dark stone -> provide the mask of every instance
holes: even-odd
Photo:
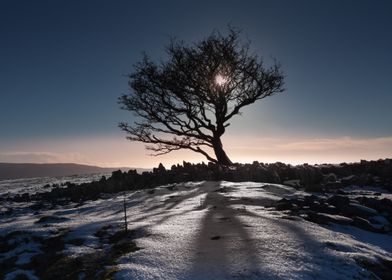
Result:
[[[305,196],[304,199],[305,203],[308,205],[312,204],[313,203],[319,199],[317,196],[313,195],[307,195],[309,196]]]
[[[339,210],[334,206],[324,203],[315,202],[309,206],[311,210],[318,212],[330,214],[338,214],[339,212]]]
[[[69,219],[64,217],[50,216],[44,216],[34,223],[59,223],[64,222],[69,220]]]
[[[348,197],[340,195],[334,195],[327,199],[327,201],[328,203],[338,208],[342,208],[348,206],[350,202],[350,199]]]
[[[341,182],[343,186],[347,186],[354,185],[358,183],[358,176],[354,175],[351,175],[344,177],[340,179]]]
[[[265,164],[256,161],[251,164],[236,164],[228,167],[210,163],[193,164],[186,162],[181,165],[173,165],[169,171],[162,164],[152,172],[144,172],[140,175],[134,170],[123,172],[119,170],[113,172],[111,177],[88,183],[83,183],[79,185],[67,182],[61,187],[53,184],[51,190],[46,189],[42,192],[31,195],[27,194],[10,195],[9,199],[17,202],[44,201],[54,205],[64,205],[70,202],[80,203],[84,201],[98,199],[102,193],[115,193],[129,190],[153,188],[160,185],[173,184],[188,181],[221,180],[238,182],[249,181],[269,183],[279,183],[293,181],[299,182],[299,186],[304,187],[306,191],[319,192],[324,192],[329,189],[354,183],[358,185],[374,184],[383,186],[392,190],[392,161],[388,159],[375,161],[363,161],[356,163],[335,165],[330,164],[312,165],[305,164],[296,166],[280,163]]]
[[[340,189],[339,188],[336,192],[336,194],[343,195],[348,195],[348,193]]]
[[[344,225],[348,225],[352,223],[352,219],[346,217],[330,215],[319,213],[313,211],[309,211],[305,214],[307,215],[305,219],[312,222],[319,224],[327,224],[332,223]]]
[[[275,206],[276,210],[282,211],[285,210],[291,210],[293,207],[293,205],[291,201],[284,198],[282,199],[277,202],[276,202]]]
[[[383,232],[381,229],[376,228],[367,220],[363,218],[359,217],[353,217],[353,225],[357,227],[365,230],[368,231],[380,233]]]
[[[357,217],[367,218],[371,216],[378,215],[378,212],[374,209],[355,203],[350,203],[347,207],[341,208],[342,212],[347,215],[352,216],[359,216]]]
[[[331,222],[330,216],[329,218],[328,216],[318,213],[317,213],[313,211],[308,211],[305,219],[314,223],[321,224],[327,224]]]
[[[378,257],[373,261],[369,259],[363,259],[365,258],[356,257],[356,262],[361,266],[367,270],[373,272],[377,279],[392,279],[392,260],[390,259],[385,259]]]
[[[45,206],[45,204],[44,203],[39,201],[40,202],[37,202],[30,206],[31,209],[37,211],[35,210],[40,210],[44,208]]]

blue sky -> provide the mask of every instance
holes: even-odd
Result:
[[[128,143],[116,124],[121,121],[132,122],[132,115],[119,109],[117,98],[128,90],[126,74],[132,72],[132,65],[139,60],[143,50],[156,60],[164,58],[164,47],[172,35],[189,42],[199,40],[211,33],[213,29],[224,30],[228,23],[243,30],[243,37],[251,40],[253,51],[264,57],[267,64],[275,58],[279,61],[286,76],[285,83],[286,90],[283,94],[266,99],[243,110],[243,115],[235,120],[225,136],[224,144],[234,161],[259,161],[316,162],[351,160],[392,156],[392,86],[390,82],[392,75],[392,3],[387,1],[162,1],[37,1],[1,0],[0,8],[0,161],[31,161],[36,162],[73,161],[104,165],[154,166],[161,161],[168,164],[185,160],[201,161],[198,155],[179,153],[160,158],[149,157],[143,149],[143,145]],[[284,152],[283,146],[292,148]],[[306,149],[317,145],[313,150]]]

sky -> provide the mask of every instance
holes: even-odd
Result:
[[[125,139],[125,135],[117,126],[119,122],[133,123],[134,117],[130,112],[119,110],[118,97],[129,92],[126,75],[132,73],[134,64],[140,60],[144,51],[157,62],[165,57],[164,48],[172,36],[190,43],[203,39],[215,29],[224,32],[228,24],[241,29],[244,40],[250,40],[252,51],[263,57],[267,65],[277,58],[285,75],[285,93],[264,99],[242,110],[242,114],[233,121],[223,138],[224,148],[234,162],[259,162],[315,163],[352,161],[392,157],[392,51],[392,1],[302,1],[253,1],[249,0],[227,1],[78,1],[66,0],[42,1],[0,0],[0,162],[73,162],[107,166],[153,167],[161,162],[166,165],[188,161],[197,162],[206,161],[201,155],[183,151],[152,158],[141,143],[133,143]]]

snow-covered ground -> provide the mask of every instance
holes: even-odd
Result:
[[[96,174],[72,175],[68,176],[50,177],[46,177],[26,178],[18,179],[0,180],[0,196],[9,194],[13,195],[16,194],[29,193],[31,194],[38,191],[47,191],[51,190],[53,184],[56,184],[60,186],[68,182],[72,183],[77,184],[85,183],[93,181],[97,181],[103,176],[109,177],[111,173],[98,173]],[[47,187],[43,189],[46,184]]]
[[[37,279],[38,275],[33,266],[25,265],[44,250],[41,240],[62,234],[65,245],[60,253],[73,258],[107,250],[111,246],[104,243],[97,233],[105,229],[115,230],[123,225],[123,200],[125,194],[126,200],[129,228],[134,234],[134,240],[139,250],[124,253],[115,260],[113,278],[118,279],[377,279],[375,275],[358,264],[362,261],[392,260],[392,235],[367,232],[353,227],[332,224],[324,227],[304,220],[300,217],[290,216],[284,211],[277,211],[267,206],[283,198],[301,197],[308,194],[287,186],[246,182],[239,183],[223,182],[199,182],[164,186],[151,190],[144,190],[115,195],[94,201],[88,201],[81,205],[72,204],[45,210],[32,210],[24,205],[7,201],[5,207],[14,207],[13,215],[1,215],[0,236],[8,236],[7,243],[17,242],[7,250],[0,250],[0,262],[14,258],[14,267],[4,275],[5,279],[12,279],[19,274],[25,274],[27,278]],[[84,274],[80,273],[79,278],[83,279]]]

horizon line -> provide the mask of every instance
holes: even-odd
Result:
[[[120,169],[124,168],[132,170],[135,169],[142,169],[151,170],[160,165],[149,167],[122,166],[103,166],[99,164],[86,163],[78,162],[0,162],[0,164],[26,164],[43,165],[70,164],[81,165],[101,168],[106,169],[116,169],[116,168]],[[310,163],[308,162],[294,163],[278,161],[261,161],[255,160],[251,162],[234,162],[233,165],[240,164],[252,164],[256,162],[264,164],[270,164],[283,163],[283,164],[296,166],[303,165],[309,165],[342,164],[344,163],[349,164],[360,163],[363,161],[375,161],[392,160],[392,158],[386,157],[385,158],[367,159],[362,159],[355,161],[346,161],[326,162]],[[175,166],[179,165],[182,166],[184,162],[193,164],[197,165],[198,164],[209,164],[209,162],[201,161],[186,161],[184,160],[175,164],[171,164],[170,167],[175,165]],[[164,166],[166,164],[160,163]]]

